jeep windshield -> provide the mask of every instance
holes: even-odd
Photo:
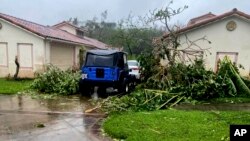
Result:
[[[88,54],[86,60],[87,58],[85,66],[101,67],[113,67],[115,64],[114,54],[104,55]]]

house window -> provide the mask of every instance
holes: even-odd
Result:
[[[84,32],[79,30],[76,30],[76,32],[77,36],[82,37],[84,37]]]
[[[8,52],[7,43],[1,43],[0,41],[0,66],[6,66],[4,67],[8,66]]]
[[[215,72],[219,69],[218,68],[219,62],[223,60],[226,55],[229,59],[230,59],[232,63],[237,64],[238,56],[238,52],[217,52],[216,55]]]
[[[32,68],[33,66],[33,46],[34,45],[30,44],[19,43],[18,46],[18,58],[20,65],[21,68]]]

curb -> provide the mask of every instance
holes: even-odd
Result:
[[[101,129],[101,125],[100,125],[103,120],[103,119],[107,118],[105,117],[106,118],[101,118],[97,119],[95,123],[90,127],[87,129],[88,134],[90,138],[94,141],[112,141],[113,139],[109,137],[101,135],[103,134],[100,133],[102,133]]]

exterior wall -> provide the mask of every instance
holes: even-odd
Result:
[[[0,77],[4,77],[8,75],[9,75],[13,76],[16,70],[15,60],[15,56],[18,56],[18,44],[28,44],[32,45],[32,57],[33,67],[29,68],[20,67],[19,75],[17,76],[22,77],[33,77],[35,71],[37,71],[43,69],[44,60],[44,42],[43,38],[36,35],[30,32],[20,28],[4,20],[0,19],[1,25],[2,23],[2,28],[0,31],[0,43],[7,43],[7,48],[8,52],[7,57],[8,63],[7,61],[7,66],[0,66]]]
[[[234,16],[232,16],[216,22],[189,31],[185,33],[190,40],[193,41],[202,37],[206,36],[206,40],[207,39],[213,43],[209,44],[207,41],[200,41],[196,42],[197,44],[203,48],[211,48],[208,50],[212,53],[211,54],[208,52],[204,52],[205,64],[206,62],[206,67],[215,70],[216,68],[216,58],[218,59],[217,51],[218,52],[223,52],[225,53],[229,52],[229,54],[234,53],[238,53],[237,60],[237,64],[241,64],[245,69],[246,70],[240,69],[241,74],[244,75],[249,75],[250,67],[250,33],[250,25],[249,21],[246,21],[245,19]],[[228,31],[226,28],[226,24],[230,21],[232,21],[232,20],[236,22],[236,29],[232,31]],[[184,33],[180,38],[181,43],[183,48],[188,47],[185,43],[186,37],[185,39]]]
[[[86,53],[88,50],[95,49],[93,47],[79,46],[77,46],[76,50],[77,50],[76,54],[77,54],[76,58],[77,56],[77,66],[80,70],[81,68],[85,62],[86,57]],[[80,50],[82,50],[82,53],[80,53]],[[82,59],[81,61],[79,60]]]
[[[50,54],[51,46],[50,41],[46,40],[44,40],[44,43],[45,47],[44,45],[45,55],[45,64],[49,64],[50,62]]]
[[[56,27],[62,30],[64,30],[72,34],[77,35],[76,30],[75,28],[69,25],[63,24],[65,25],[63,25]]]
[[[80,60],[80,52],[81,48],[84,48],[81,46],[76,46],[75,49],[75,59],[74,57],[75,61],[75,68],[78,69],[81,67]]]

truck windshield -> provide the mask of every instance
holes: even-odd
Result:
[[[101,67],[99,66],[107,67],[111,67],[115,65],[114,58],[114,54],[108,55],[102,55],[88,54],[87,57],[86,64],[84,65],[89,66],[94,66]]]

